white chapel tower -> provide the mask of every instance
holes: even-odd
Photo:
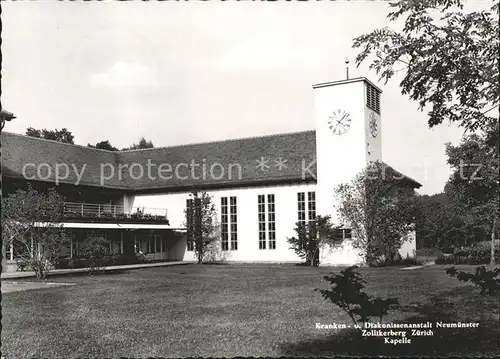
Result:
[[[334,224],[340,223],[334,209],[334,189],[341,183],[349,182],[371,161],[382,160],[381,145],[381,90],[366,78],[355,78],[344,80],[318,84],[313,86],[315,93],[316,156],[317,164],[317,181],[316,194],[318,215],[331,215]],[[332,263],[326,258],[322,258],[323,264]]]

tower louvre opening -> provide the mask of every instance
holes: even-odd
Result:
[[[370,84],[366,84],[366,103],[367,107],[380,114],[380,93],[375,87]]]

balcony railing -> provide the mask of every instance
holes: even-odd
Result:
[[[125,213],[124,206],[119,205],[103,204],[77,203],[73,202],[65,202],[64,207],[64,215],[72,214],[79,214],[82,216],[91,216],[100,217],[101,215],[106,216],[110,215],[123,214]]]
[[[167,221],[167,210],[163,208],[132,207],[130,212],[124,210],[124,205],[102,204],[83,203],[69,202],[65,202],[64,207],[64,217],[69,218],[79,218],[100,219],[104,220],[107,219],[111,220],[115,219],[124,220],[155,221],[153,222],[162,221]]]

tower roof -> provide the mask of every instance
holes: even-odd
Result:
[[[331,82],[328,82],[316,84],[312,86],[314,89],[319,88],[325,87],[334,86],[352,83],[358,82],[362,81],[369,84],[379,91],[382,94],[382,90],[376,85],[365,77],[359,77],[357,78],[340,80]]]

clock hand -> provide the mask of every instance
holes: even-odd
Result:
[[[343,120],[347,115],[344,114],[342,118],[338,120],[337,119],[337,124],[341,124],[343,121]]]

